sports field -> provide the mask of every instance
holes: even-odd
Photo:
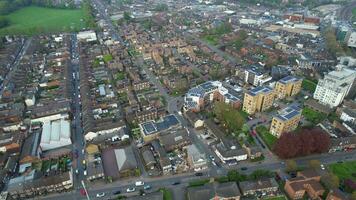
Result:
[[[85,15],[83,9],[58,9],[29,6],[16,11],[6,16],[4,16],[10,20],[10,25],[0,30],[0,35],[9,34],[24,34],[29,35],[41,33],[47,33],[63,31],[68,31],[79,30],[86,26],[84,18]]]

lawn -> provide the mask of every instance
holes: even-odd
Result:
[[[0,30],[0,35],[9,34],[28,34],[30,35],[38,33],[51,32],[55,32],[73,30],[79,30],[86,27],[85,23],[83,19],[85,15],[84,10],[58,9],[30,6],[16,11],[11,14],[4,16],[10,20],[10,25]]]
[[[258,126],[257,128],[256,126],[256,131],[262,139],[266,145],[267,145],[269,149],[272,149],[274,145],[277,140],[277,137],[276,137],[270,133],[266,127],[264,126]]]
[[[306,79],[304,79],[302,83],[302,88],[305,90],[310,91],[308,92],[314,93],[316,89],[317,85],[318,84],[310,80]]]
[[[163,200],[173,200],[173,196],[172,192],[168,189],[164,188],[161,188],[160,190],[163,194]]]
[[[317,124],[324,120],[326,117],[326,115],[322,113],[315,111],[312,109],[305,107],[307,108],[303,108],[302,114],[306,119],[308,121],[314,124]]]
[[[333,174],[334,173],[337,177],[338,176],[340,180],[349,179],[353,179],[351,180],[356,181],[356,161],[351,161],[349,162],[339,163],[335,163],[330,165],[329,168]]]

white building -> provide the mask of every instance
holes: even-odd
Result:
[[[43,126],[40,145],[42,151],[50,150],[66,146],[72,144],[71,137],[70,126],[70,122],[62,119],[59,120],[51,121],[44,122]]]
[[[207,160],[205,156],[205,154],[200,153],[196,146],[193,144],[186,147],[187,149],[188,161],[190,165],[194,170],[195,171],[200,171],[208,168],[208,165]]]
[[[342,65],[336,66],[337,70],[328,73],[324,78],[319,80],[317,87],[314,93],[314,98],[323,104],[327,105],[331,107],[335,107],[339,105],[343,100],[347,94],[348,94],[353,83],[356,75],[356,71],[349,69]]]
[[[356,47],[356,32],[355,32],[351,33],[351,34],[347,42],[348,47]]]
[[[82,40],[87,42],[96,41],[97,39],[97,37],[95,31],[90,30],[88,31],[84,31],[80,32],[77,34],[77,38],[78,40]]]

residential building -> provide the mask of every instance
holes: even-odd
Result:
[[[136,169],[138,165],[133,150],[130,145],[129,147],[114,149],[115,148],[110,148],[103,150],[102,156],[104,171],[105,176],[109,176],[113,178],[124,177],[130,176],[132,171]]]
[[[288,179],[286,181],[284,188],[290,199],[302,199],[306,193],[312,199],[321,199],[320,197],[322,196],[325,191],[325,190],[320,183],[320,178],[321,176],[314,170],[305,170],[303,171],[298,173],[296,178]]]
[[[205,105],[216,100],[229,104],[235,108],[239,107],[241,103],[241,98],[239,94],[235,90],[235,92],[231,90],[226,87],[219,81],[209,81],[204,83],[190,89],[186,94],[184,98],[184,110],[187,111],[199,112]]]
[[[142,135],[145,142],[148,142],[158,138],[158,137],[161,132],[170,130],[175,128],[179,128],[180,127],[180,123],[176,117],[175,115],[168,115],[163,117],[162,118],[162,119],[155,122],[156,121],[150,121],[139,124],[140,129],[141,131],[141,135]]]
[[[196,145],[193,144],[186,147],[187,150],[188,162],[191,168],[195,170],[193,171],[198,171],[203,170],[208,168],[208,163],[205,154],[199,152],[198,147],[197,149]]]
[[[344,151],[346,151],[356,149],[356,136],[349,136],[347,137],[343,137],[335,138],[331,139],[331,143],[330,147],[329,152]]]
[[[251,67],[245,70],[245,82],[250,84],[254,86],[260,86],[269,81],[272,80],[272,77],[265,73],[264,72],[262,68],[258,67]]]
[[[162,133],[158,138],[161,145],[162,145],[166,152],[168,152],[172,151],[176,149],[181,149],[186,146],[192,143],[191,142],[191,141],[186,129],[179,129],[177,130],[173,130],[166,132]]]
[[[83,40],[81,41],[89,42],[96,41],[97,39],[97,37],[95,31],[89,30],[87,31],[82,31],[77,34],[78,41],[79,40]]]
[[[326,200],[347,200],[347,196],[343,193],[338,190],[331,190],[328,194],[326,198]]]
[[[226,200],[239,200],[241,196],[241,195],[236,183],[235,182],[219,183],[215,182],[213,183],[209,183],[202,186],[188,188],[187,196],[187,200],[198,200],[196,199],[213,200],[217,199]]]
[[[61,120],[48,121],[43,124],[42,129],[41,139],[40,146],[43,152],[44,151],[50,150],[70,145],[72,144],[71,139],[70,122],[66,120],[60,119]]]
[[[343,120],[341,121],[350,122],[354,124],[356,123],[356,111],[354,109],[346,108],[341,112],[341,113],[340,119]]]
[[[347,41],[347,46],[349,47],[351,47],[355,48],[356,46],[356,32],[352,32],[349,37]]]
[[[291,105],[279,111],[278,114],[273,117],[271,124],[270,130],[271,134],[277,137],[280,137],[283,133],[292,131],[297,128],[298,125],[301,118],[301,108],[300,108],[296,105]]]
[[[335,107],[339,105],[344,99],[349,92],[354,82],[356,75],[356,70],[349,69],[342,65],[336,66],[337,70],[327,73],[324,78],[319,80],[317,87],[314,93],[314,98],[321,103],[329,106],[330,107]]]
[[[279,187],[277,182],[276,182],[274,178],[264,178],[266,179],[262,179],[254,181],[243,181],[239,183],[240,188],[242,193],[242,195],[247,196],[249,195],[266,196],[272,195],[277,192]]]
[[[287,97],[293,96],[297,94],[301,91],[302,81],[302,79],[297,77],[292,76],[288,76],[279,80],[276,84],[275,89],[276,95],[278,99],[283,99]]]
[[[7,190],[10,196],[14,199],[23,199],[30,198],[36,195],[41,195],[53,192],[62,192],[71,189],[73,186],[73,181],[72,172],[65,172],[58,175],[58,174],[46,177],[43,176],[39,178],[35,176],[35,171],[32,171],[30,174],[22,176],[17,177],[10,180],[8,186]]]
[[[20,166],[19,172],[21,173],[25,172],[27,168],[31,167],[33,163],[38,161],[40,157],[41,149],[39,148],[40,138],[40,132],[38,131],[31,133],[30,136],[26,138],[24,142],[21,150],[19,162]]]
[[[260,112],[265,110],[269,108],[273,105],[274,95],[275,97],[274,92],[271,88],[259,86],[245,93],[244,97],[243,110],[249,114],[252,115],[257,112]]]

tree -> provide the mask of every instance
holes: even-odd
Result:
[[[249,177],[254,180],[258,180],[257,179],[268,177],[267,178],[273,177],[274,173],[273,175],[273,172],[266,170],[256,170],[252,173],[251,173]]]
[[[245,181],[247,180],[247,176],[243,174],[241,174],[236,170],[231,170],[229,171],[228,172],[227,176],[229,180],[229,181],[233,181],[238,182]]]
[[[123,15],[123,17],[126,21],[130,21],[131,19],[131,14],[129,12],[125,11]]]
[[[288,160],[284,163],[286,163],[286,170],[287,172],[291,172],[296,171],[298,167],[297,168],[297,164],[295,160]]]
[[[224,127],[228,129],[231,133],[236,131],[241,130],[241,129],[245,122],[245,120],[241,114],[235,109],[230,105],[223,102],[215,102],[214,105],[214,113],[219,120],[223,122]]]
[[[330,146],[330,139],[329,135],[320,129],[303,129],[298,132],[293,132],[283,133],[281,137],[276,142],[273,149],[276,154],[281,158],[287,159],[299,156],[304,156],[309,155],[315,153],[322,153],[327,152]]]
[[[352,200],[356,200],[356,191],[353,191],[351,196]]]
[[[308,163],[310,168],[315,169],[319,169],[321,164],[319,160],[310,160]]]
[[[324,174],[321,178],[321,182],[326,185],[329,189],[334,189],[339,187],[340,181],[338,177],[332,173],[328,173]]]

